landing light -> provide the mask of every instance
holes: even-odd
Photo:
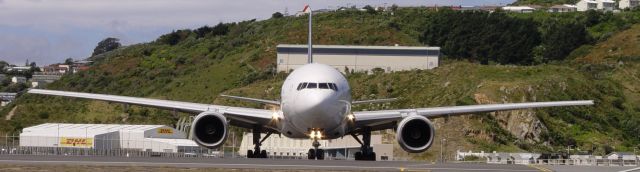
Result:
[[[348,120],[350,121],[354,121],[355,117],[353,114],[348,114],[350,115],[347,115]]]
[[[273,120],[278,120],[279,118],[279,114],[277,112],[273,112],[272,117]]]

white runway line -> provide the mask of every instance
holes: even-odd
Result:
[[[215,165],[220,166],[237,166],[260,167],[295,167],[318,168],[347,168],[360,169],[364,168],[369,169],[399,169],[404,167],[372,167],[350,166],[329,166],[307,165],[282,165],[260,164],[233,164],[211,163],[183,163],[145,162],[111,162],[89,161],[47,161],[25,160],[0,160],[0,162],[28,163],[67,163],[71,162],[81,164],[88,164],[93,165],[106,164],[147,165],[190,165],[197,166],[195,165],[206,166],[212,168],[216,168]],[[455,168],[408,168],[414,170],[445,170],[468,171],[506,171],[529,172],[538,172],[538,170],[527,170],[505,169],[477,169]]]
[[[627,172],[640,171],[640,167],[636,168],[626,170],[620,171],[618,172]]]

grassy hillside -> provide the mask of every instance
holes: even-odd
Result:
[[[489,151],[541,151],[548,152],[562,150],[568,145],[576,145],[584,151],[596,147],[596,153],[603,153],[607,146],[615,146],[617,150],[630,150],[639,143],[640,109],[636,106],[640,98],[638,83],[639,73],[637,53],[613,54],[601,61],[589,60],[591,56],[602,57],[599,53],[625,52],[627,48],[638,49],[637,45],[620,46],[614,51],[608,51],[620,39],[631,39],[624,42],[635,41],[640,37],[628,35],[639,32],[639,27],[633,26],[630,31],[625,31],[611,37],[591,50],[588,45],[574,51],[575,61],[559,62],[534,66],[492,65],[481,65],[464,61],[446,60],[437,69],[372,74],[356,73],[347,75],[352,86],[354,99],[398,97],[399,101],[381,105],[360,105],[353,110],[444,106],[512,102],[593,99],[597,106],[525,110],[435,119],[435,124],[438,129],[434,148],[438,148],[442,137],[447,139],[447,152],[453,152],[457,149],[469,149]],[[278,99],[281,84],[287,74],[274,72],[276,44],[301,44],[306,42],[306,17],[286,17],[261,21],[250,21],[228,24],[228,32],[200,34],[188,31],[178,31],[164,36],[153,42],[128,46],[96,57],[97,63],[88,71],[66,76],[47,88],[52,89],[146,97],[205,103],[259,107],[255,104],[245,103],[218,98],[220,93],[269,99]],[[122,106],[118,104],[35,95],[23,95],[11,106],[18,106],[16,114],[11,121],[0,120],[0,131],[15,132],[24,127],[46,122],[160,124],[172,125],[182,114],[175,116],[167,111],[148,108],[132,107],[125,113]],[[319,44],[389,45],[422,45],[418,39],[425,18],[429,16],[425,10],[408,9],[399,11],[395,15],[383,14],[373,14],[351,11],[320,14],[315,17],[314,41]],[[437,149],[432,149],[424,153],[411,155],[396,150],[399,156],[433,159],[439,154]],[[0,110],[0,116],[5,116],[12,107]],[[386,142],[396,143],[391,139]]]

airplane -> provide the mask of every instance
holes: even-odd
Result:
[[[355,153],[355,160],[375,161],[376,155],[371,146],[371,131],[395,129],[397,142],[406,151],[412,153],[423,152],[430,148],[434,141],[435,129],[430,119],[442,117],[475,113],[549,107],[568,106],[593,105],[593,100],[491,104],[422,108],[367,111],[352,111],[351,106],[359,104],[389,102],[396,99],[381,99],[358,101],[352,101],[350,85],[344,75],[336,69],[327,65],[313,62],[311,37],[312,13],[309,8],[308,63],[292,71],[286,78],[281,89],[281,97],[280,101],[225,95],[220,95],[223,97],[281,107],[279,110],[270,110],[175,101],[145,98],[38,89],[31,89],[26,93],[89,99],[151,107],[196,114],[190,130],[194,140],[200,146],[212,149],[218,148],[223,145],[227,137],[229,125],[251,129],[253,137],[254,150],[247,150],[247,158],[267,158],[267,151],[260,148],[261,144],[273,134],[277,134],[296,139],[311,139],[313,148],[309,149],[307,158],[311,160],[324,160],[324,151],[317,140],[334,139],[350,135],[361,145],[360,151]],[[263,138],[260,133],[267,133]],[[305,11],[310,7],[306,6]]]

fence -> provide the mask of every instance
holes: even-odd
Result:
[[[193,157],[208,158],[231,157],[239,157],[236,152],[238,148],[234,146],[224,146],[215,150],[205,148],[193,145],[188,146],[172,145],[175,148],[167,149],[167,145],[171,145],[170,141],[160,142],[149,140],[128,140],[96,138],[81,140],[80,143],[72,143],[72,145],[65,145],[60,142],[61,138],[55,137],[32,138],[28,139],[31,143],[21,145],[19,135],[0,135],[0,155],[4,154],[25,155],[55,155],[78,156],[115,156],[138,157]]]

